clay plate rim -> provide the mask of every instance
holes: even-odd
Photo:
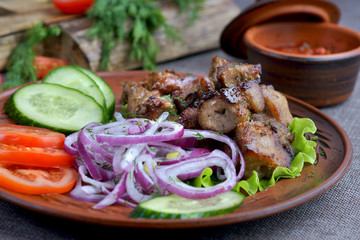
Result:
[[[288,210],[307,202],[325,192],[341,179],[349,168],[351,164],[353,153],[351,142],[343,129],[331,118],[313,106],[295,98],[287,96],[292,113],[296,116],[303,117],[309,117],[315,121],[319,131],[319,143],[317,149],[318,161],[316,165],[309,165],[305,166],[300,177],[293,179],[282,179],[274,186],[253,196],[247,197],[243,204],[234,213],[213,217],[184,220],[178,219],[170,220],[134,219],[128,218],[132,208],[113,206],[98,210],[92,210],[93,204],[73,199],[66,194],[59,194],[39,196],[24,195],[0,188],[0,198],[20,207],[46,215],[85,223],[118,227],[166,229],[194,228],[216,226],[239,223],[265,217]],[[124,72],[105,72],[99,73],[111,86],[115,94],[117,103],[120,97],[123,81],[141,81],[146,78],[147,72],[141,71],[126,71]],[[18,88],[14,88],[0,93],[0,124],[13,123],[4,112],[3,107],[5,100]],[[328,157],[324,158],[322,152]]]

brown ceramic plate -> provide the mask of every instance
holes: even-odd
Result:
[[[352,147],[348,137],[339,125],[319,110],[295,98],[289,97],[290,108],[294,116],[311,118],[316,124],[318,128],[318,144],[317,148],[318,156],[317,164],[305,166],[300,177],[293,179],[282,179],[276,185],[245,199],[244,203],[234,212],[229,214],[213,217],[185,220],[171,220],[133,219],[128,216],[133,209],[121,206],[112,206],[99,210],[92,209],[93,204],[73,199],[67,194],[60,194],[37,196],[20,194],[0,188],[0,197],[5,200],[21,207],[52,216],[87,223],[121,227],[169,229],[174,228],[190,228],[215,226],[238,223],[264,217],[287,210],[307,202],[326,191],[342,178],[349,167],[352,159]],[[111,86],[118,102],[121,95],[122,82],[132,80],[143,80],[147,73],[142,71],[128,71],[126,72],[113,72],[99,73]],[[17,89],[12,89],[0,93],[0,124],[12,122],[3,111],[4,101]]]

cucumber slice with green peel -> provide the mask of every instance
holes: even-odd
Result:
[[[105,97],[100,89],[96,83],[87,75],[74,66],[70,65],[65,66],[61,66],[54,69],[43,78],[42,81],[44,83],[49,83],[58,84],[66,87],[75,89],[95,99],[95,101],[99,103],[105,110],[106,108]]]
[[[132,211],[130,216],[133,218],[160,219],[188,219],[215,216],[225,214],[232,212],[244,201],[246,195],[233,191],[228,191],[230,192],[223,193],[207,199],[192,199],[184,198],[174,194],[155,197],[141,203]]]
[[[106,105],[106,109],[108,114],[108,118],[109,120],[112,119],[114,113],[115,105],[115,97],[113,92],[111,88],[107,82],[100,77],[95,73],[88,69],[78,66],[76,67],[82,71],[93,80],[97,84],[99,88],[102,92],[104,96]]]
[[[46,83],[33,83],[19,88],[6,102],[4,107],[7,114],[18,123],[23,125],[43,127],[68,134],[79,130],[87,124],[91,122],[98,122],[103,123],[105,118],[105,113],[103,108],[92,98],[84,94],[77,90],[56,84]]]

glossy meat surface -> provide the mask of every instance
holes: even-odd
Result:
[[[149,74],[148,80],[145,84],[129,82],[125,85],[121,103],[127,104],[127,110],[133,114],[151,119],[157,119],[165,110],[170,113],[168,120],[176,121],[189,129],[204,129],[226,134],[234,139],[239,146],[244,156],[246,164],[244,178],[250,177],[255,170],[260,177],[269,178],[277,166],[289,167],[294,156],[294,152],[291,145],[293,137],[288,128],[293,117],[289,109],[286,97],[281,93],[277,91],[270,85],[264,85],[260,83],[261,66],[242,63],[227,62],[225,59],[214,56],[210,65],[208,76],[199,76],[194,74],[178,73],[168,70],[161,72],[153,72]]]

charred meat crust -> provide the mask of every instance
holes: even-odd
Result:
[[[254,65],[246,63],[227,62],[225,59],[216,56],[212,58],[212,62],[209,71],[209,77],[214,83],[217,89],[225,87],[236,87],[239,83],[248,81],[253,80],[260,82],[261,69],[261,65],[259,64]]]
[[[293,156],[280,144],[279,136],[267,125],[259,121],[247,121],[238,125],[236,131],[236,137],[245,160],[246,167],[244,175],[245,179],[251,177],[253,170],[257,172],[260,178],[270,178],[273,171],[279,166],[289,168]]]
[[[281,122],[287,126],[289,125],[293,118],[289,108],[287,100],[285,96],[279,92],[274,89],[273,86],[269,85],[263,85],[259,86],[261,87],[263,94],[265,102],[265,111],[268,113],[277,120]]]
[[[219,91],[222,97],[222,98],[231,103],[235,103],[246,102],[247,105],[250,110],[257,113],[263,111],[265,107],[265,102],[262,90],[257,82],[253,81],[250,81],[246,82],[242,82],[235,87],[225,88],[220,89]]]
[[[250,177],[255,170],[260,177],[269,178],[276,166],[289,167],[294,154],[291,144],[294,137],[288,129],[292,116],[285,96],[276,90],[270,85],[264,85],[260,84],[261,65],[228,62],[224,59],[216,56],[212,60],[208,76],[199,76],[192,74],[177,73],[171,70],[150,73],[146,83],[126,82],[121,99],[121,104],[127,104],[127,110],[132,114],[152,119],[158,118],[164,111],[168,111],[170,114],[168,119],[178,122],[188,129],[206,129],[226,134],[237,142],[244,156],[246,166],[244,178]]]

